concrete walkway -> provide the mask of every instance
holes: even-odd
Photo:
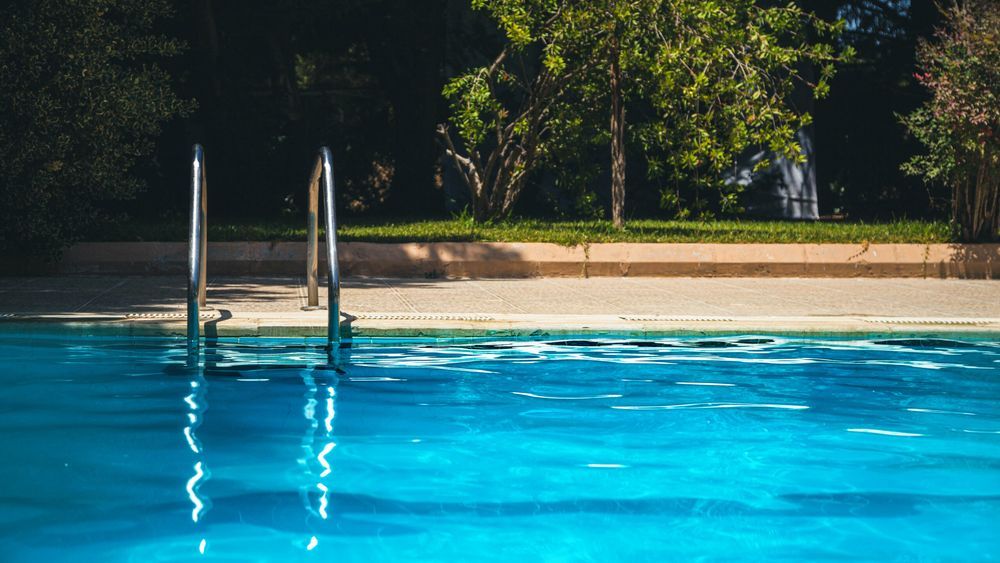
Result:
[[[347,329],[355,335],[467,335],[595,332],[611,331],[638,334],[701,332],[832,333],[929,333],[950,332],[1000,335],[1000,281],[921,279],[711,278],[542,278],[511,280],[444,280],[357,278],[344,280],[341,303]],[[186,285],[183,277],[70,277],[0,278],[0,317],[8,327],[26,322],[50,322],[86,331],[98,328],[132,334],[183,334]],[[304,311],[306,290],[302,278],[217,278],[209,279],[205,330],[208,335],[322,335],[326,325],[326,311]],[[321,285],[321,305],[326,301],[325,288]]]

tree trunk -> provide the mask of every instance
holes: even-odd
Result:
[[[959,228],[961,240],[965,242],[985,242],[1000,239],[1000,179],[992,168],[994,159],[992,152],[989,148],[983,148],[967,156],[960,164],[960,172],[954,181],[952,221]]]
[[[622,97],[622,73],[620,65],[620,54],[617,36],[611,35],[610,66],[611,113],[610,123],[611,143],[611,186],[612,220],[615,227],[620,228],[624,227],[625,185],[625,149],[624,145],[625,113]]]

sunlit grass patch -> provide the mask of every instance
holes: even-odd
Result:
[[[630,221],[623,230],[615,229],[609,221],[552,221],[527,219],[481,224],[461,219],[404,221],[348,220],[339,226],[338,237],[342,241],[396,243],[401,242],[545,242],[566,245],[613,242],[664,243],[942,243],[954,241],[948,223],[904,220],[882,223],[722,220],[705,222],[695,221],[639,220]],[[209,222],[209,240],[214,241],[305,241],[305,226],[278,223],[254,222]],[[187,226],[183,224],[134,223],[123,225],[97,238],[101,240],[144,241],[184,241],[187,236]]]

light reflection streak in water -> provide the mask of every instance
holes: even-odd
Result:
[[[640,352],[627,341],[592,339],[595,346],[584,353],[571,345],[541,341],[489,341],[489,351],[481,344],[475,345],[475,352],[461,345],[443,346],[421,346],[411,349],[409,354],[399,352],[357,354],[354,359],[364,361],[355,365],[383,369],[404,369],[411,368],[467,371],[471,373],[491,373],[492,370],[478,369],[476,365],[482,362],[503,362],[517,364],[526,362],[575,361],[668,366],[687,363],[703,364],[708,363],[766,364],[779,366],[817,364],[844,366],[885,366],[931,370],[950,369],[989,370],[989,366],[973,365],[952,360],[961,356],[954,350],[916,345],[894,345],[890,342],[862,340],[824,341],[799,341],[769,337],[762,342],[747,342],[742,338],[721,338],[712,342],[726,344],[707,352],[704,348],[696,350],[692,347],[703,342],[686,338],[656,340],[662,347]],[[833,358],[826,354],[807,356],[800,353],[804,346],[811,353],[827,351],[838,352],[856,351],[862,356],[851,358]],[[907,354],[924,356],[902,360],[892,356],[904,349]],[[997,354],[991,349],[996,346],[979,343],[978,347],[985,354]],[[777,351],[780,357],[770,357]],[[689,385],[697,382],[682,382]]]
[[[197,461],[194,466],[195,473],[188,481],[185,488],[194,507],[192,511],[192,521],[197,523],[204,509],[204,504],[196,490],[200,485],[200,481],[204,477],[203,462]]]
[[[326,455],[330,453],[336,445],[331,442],[327,442],[324,447],[317,457],[317,459],[322,466],[323,470],[319,477],[325,477],[331,473],[331,468],[329,463],[326,459]]]
[[[306,389],[303,415],[307,421],[306,432],[302,444],[304,456],[299,461],[306,471],[310,483],[302,488],[301,495],[307,512],[325,520],[329,519],[329,488],[325,480],[333,471],[327,457],[336,446],[333,436],[335,415],[336,377],[322,388],[326,396],[321,403],[319,399],[321,387],[317,382],[314,370],[303,370],[303,379]],[[316,536],[311,536],[305,549],[312,551],[319,543]],[[322,435],[317,438],[317,432],[320,428],[320,414],[322,414]],[[325,413],[318,413],[317,409],[325,410]]]
[[[807,405],[785,404],[759,403],[689,403],[685,404],[653,405],[612,405],[611,409],[621,410],[644,411],[691,409],[774,409],[797,410],[805,410],[811,408]]]
[[[921,433],[905,432],[881,429],[865,428],[847,428],[848,432],[872,434],[885,436],[906,437],[921,437],[925,435]]]
[[[187,424],[183,430],[185,440],[196,459],[193,468],[194,473],[185,484],[185,490],[189,499],[193,506],[191,514],[192,523],[197,524],[202,521],[210,505],[209,499],[200,493],[200,488],[210,476],[207,465],[204,459],[204,448],[197,435],[197,430],[202,424],[204,413],[207,409],[207,403],[206,399],[207,385],[203,370],[200,366],[193,366],[190,384],[190,393],[183,398],[188,409],[187,416]],[[204,555],[208,541],[203,538],[198,545],[198,552]]]

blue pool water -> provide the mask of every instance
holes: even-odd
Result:
[[[0,336],[0,561],[403,561],[456,560],[519,561],[711,559],[991,559],[1000,553],[1000,345],[984,341],[790,339],[743,337],[641,340],[375,341],[342,349],[337,371],[328,366],[317,341],[272,339],[209,341],[199,367],[188,368],[182,340],[41,338]]]

